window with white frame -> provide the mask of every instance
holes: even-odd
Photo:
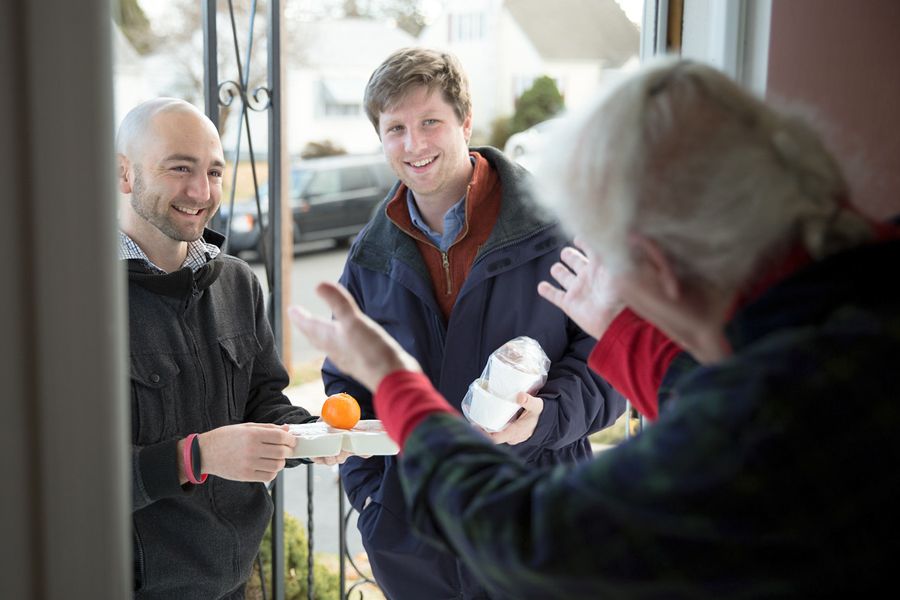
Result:
[[[484,13],[451,13],[448,17],[448,41],[452,43],[455,42],[461,42],[478,41],[484,39],[485,33],[485,17]]]
[[[365,84],[354,80],[332,79],[324,79],[319,82],[319,113],[324,116],[349,117],[356,117],[362,113],[362,94]]]

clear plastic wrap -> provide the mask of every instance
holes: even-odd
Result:
[[[461,405],[463,413],[468,420],[491,432],[501,431],[515,418],[520,410],[515,398],[519,392],[534,394],[545,384],[550,364],[550,360],[537,341],[527,336],[521,336],[511,340],[493,352],[490,356],[480,378],[471,383]]]

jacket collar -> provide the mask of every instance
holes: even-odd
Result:
[[[900,239],[884,242],[868,243],[811,263],[775,284],[739,310],[726,328],[726,334],[734,349],[748,345],[772,331],[789,327],[800,327],[819,324],[840,307],[855,306],[868,310],[894,309],[900,302],[900,281],[890,275],[900,263]]]
[[[128,280],[153,293],[178,298],[183,298],[194,293],[204,291],[215,282],[221,272],[222,262],[219,258],[221,253],[195,272],[187,267],[165,274],[156,273],[147,268],[146,264],[143,260],[135,259],[127,259]],[[203,233],[204,240],[221,248],[225,238],[222,234],[207,228]]]

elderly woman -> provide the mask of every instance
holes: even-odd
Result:
[[[840,169],[814,132],[800,121],[770,108],[709,67],[670,59],[651,64],[616,85],[587,112],[568,118],[539,173],[543,193],[584,249],[567,248],[551,273],[560,287],[542,283],[539,291],[599,340],[589,364],[658,419],[640,435],[577,467],[532,470],[479,435],[436,394],[413,360],[359,311],[341,288],[323,283],[319,290],[335,311],[331,322],[294,310],[294,322],[337,363],[374,391],[376,411],[402,448],[401,475],[414,522],[422,534],[456,552],[499,598],[674,597],[769,597],[861,592],[892,583],[892,559],[900,549],[900,483],[894,469],[900,455],[894,434],[900,430],[900,292],[894,274],[900,261],[900,243],[852,210]]]

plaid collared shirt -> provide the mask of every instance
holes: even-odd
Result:
[[[189,267],[194,273],[219,254],[220,250],[217,246],[207,243],[202,237],[189,243],[186,257],[182,267]],[[120,239],[119,256],[120,260],[135,259],[143,260],[150,268],[161,273],[167,273],[151,261],[140,247],[126,234],[120,231]]]

